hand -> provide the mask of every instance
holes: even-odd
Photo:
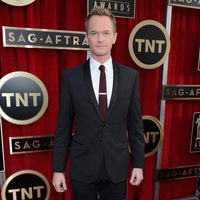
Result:
[[[143,179],[143,169],[141,168],[133,168],[132,173],[130,180],[131,185],[136,186],[138,186],[141,182]]]
[[[54,187],[57,192],[65,192],[63,191],[67,190],[67,188],[65,178],[65,174],[60,172],[54,172],[53,174],[53,178],[52,183]]]

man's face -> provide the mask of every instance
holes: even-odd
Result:
[[[88,31],[86,39],[87,39],[87,42],[90,47],[92,54],[94,58],[103,57],[109,57],[112,46],[115,42],[117,37],[117,33],[114,33],[113,26],[113,25],[109,17],[105,16],[96,16],[96,15],[91,17],[88,23]]]

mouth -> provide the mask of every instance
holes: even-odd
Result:
[[[95,47],[100,48],[105,48],[107,46],[103,45],[98,45]]]

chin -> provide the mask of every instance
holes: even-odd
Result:
[[[108,52],[95,52],[93,53],[97,56],[107,56],[108,54]]]

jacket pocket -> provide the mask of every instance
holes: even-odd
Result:
[[[85,145],[79,141],[73,138],[71,145],[72,150],[74,147],[75,149],[84,150],[86,147],[86,145]]]

